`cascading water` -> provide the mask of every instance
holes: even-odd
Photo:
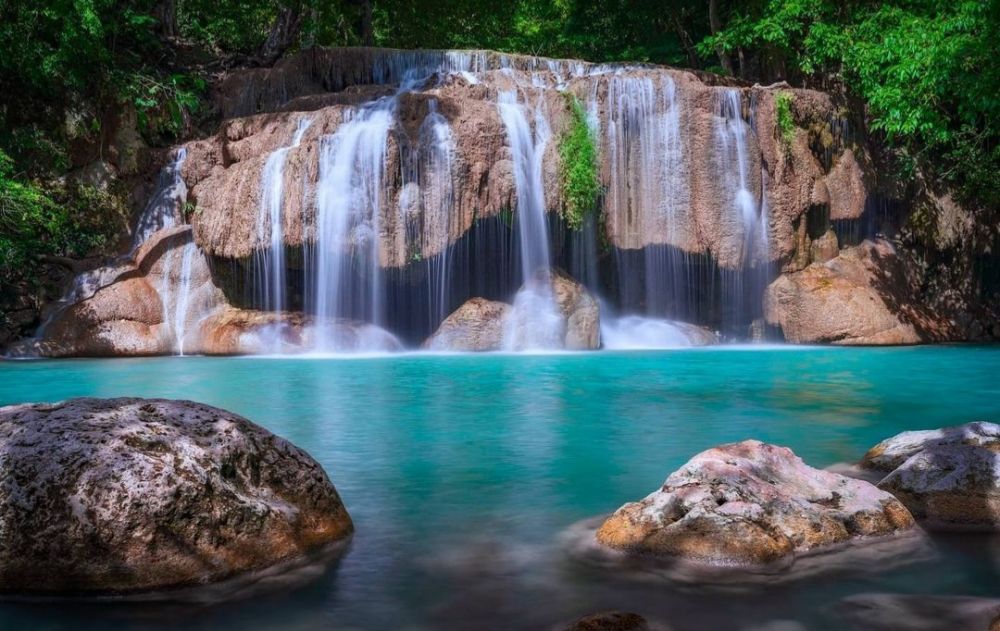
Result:
[[[551,282],[549,241],[542,170],[545,148],[552,134],[540,99],[534,111],[534,134],[515,92],[509,91],[498,94],[498,108],[506,130],[513,162],[517,203],[514,225],[517,233],[522,274],[524,284],[515,297],[513,310],[505,325],[503,346],[508,350],[561,348],[562,344],[562,320],[556,308]]]
[[[255,305],[266,311],[282,311],[287,308],[285,295],[286,281],[286,267],[283,223],[284,171],[289,151],[299,146],[311,123],[311,119],[303,118],[298,121],[291,145],[273,151],[267,158],[262,175],[262,186],[260,207],[257,217],[257,232],[259,244],[269,243],[268,249],[258,249],[256,256],[257,281],[254,286],[256,294]]]
[[[187,156],[187,148],[181,147],[176,151],[173,159],[160,172],[156,189],[140,216],[133,237],[132,249],[134,250],[147,240],[156,231],[183,223],[183,208],[187,198],[187,190],[180,171]]]
[[[757,198],[750,190],[748,181],[750,165],[747,143],[749,128],[742,116],[741,93],[736,89],[723,89],[718,94],[718,111],[715,134],[721,169],[723,193],[728,196],[728,203],[736,215],[737,234],[740,241],[741,261],[750,262],[753,252],[759,216]]]
[[[387,97],[363,107],[344,122],[333,136],[323,139],[320,150],[315,244],[311,311],[321,321],[316,342],[317,350],[336,351],[336,344],[324,332],[324,324],[337,318],[355,318],[378,323],[382,317],[379,260],[379,224],[387,138],[396,104],[395,98]]]
[[[182,260],[172,322],[172,326],[175,341],[174,346],[176,354],[183,356],[186,327],[189,316],[189,307],[191,291],[192,263],[197,247],[194,243],[190,242],[183,247]]]
[[[454,185],[453,178],[454,142],[449,124],[438,110],[437,101],[431,100],[428,104],[429,111],[420,129],[419,138],[421,150],[420,170],[418,176],[422,205],[421,221],[421,238],[450,235],[450,218],[454,203]],[[429,298],[430,322],[440,322],[450,313],[448,273],[450,263],[446,248],[440,255],[427,261],[430,294]]]
[[[603,130],[602,151],[607,153],[610,173],[605,204],[608,230],[626,247],[616,251],[617,285],[620,299],[627,311],[644,314],[620,318],[605,310],[602,314],[602,337],[608,336],[607,344],[625,347],[657,347],[675,345],[669,333],[677,331],[674,324],[656,318],[691,317],[696,301],[691,292],[690,261],[683,248],[694,241],[690,172],[682,128],[681,106],[673,77],[665,74],[654,76],[617,73],[607,78],[608,97]],[[638,335],[625,341],[625,329],[636,326]]]
[[[730,244],[735,250],[740,267],[734,270],[722,270],[723,327],[733,331],[748,324],[759,312],[759,294],[763,288],[761,280],[767,278],[768,234],[766,198],[761,194],[760,198],[750,189],[751,165],[748,144],[752,128],[743,118],[741,92],[732,88],[718,91],[715,125],[715,140],[718,164],[719,185],[724,205],[720,221],[728,230]],[[762,167],[761,176],[766,179],[767,173]]]
[[[311,294],[307,295],[307,307],[316,319],[315,350],[323,353],[341,350],[334,324],[337,319],[351,318],[382,326],[385,318],[384,307],[383,274],[380,265],[381,220],[387,144],[390,130],[394,123],[400,95],[414,88],[422,81],[419,70],[401,72],[403,78],[396,94],[370,102],[349,113],[335,133],[321,141],[317,198],[316,232],[311,267],[306,274],[312,278]]]

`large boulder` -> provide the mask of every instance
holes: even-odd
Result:
[[[26,404],[0,408],[0,591],[36,593],[84,593],[131,592],[196,585],[224,579],[284,562],[291,562],[345,539],[353,531],[352,521],[322,467],[305,452],[240,416],[206,405],[182,401],[130,399],[75,399],[55,404]]]
[[[888,242],[878,241],[843,250],[832,260],[814,263],[800,271],[781,275],[766,289],[764,300],[765,319],[769,325],[780,327],[786,340],[795,343],[829,343],[841,345],[876,345],[915,344],[924,340],[911,322],[910,313],[898,300],[897,287],[887,287],[887,281],[899,284],[903,279],[882,273],[896,256]]]
[[[500,349],[503,342],[504,322],[511,309],[511,305],[501,302],[487,300],[483,298],[472,298],[447,317],[438,328],[424,343],[424,348],[441,351],[488,351]]]
[[[915,516],[934,529],[1000,531],[1000,425],[986,422],[974,422],[968,424],[936,430],[904,432],[883,441],[868,451],[861,464],[864,468],[887,474],[877,485],[896,496]]]
[[[913,519],[901,502],[871,484],[807,466],[789,449],[750,440],[713,448],[699,454],[668,477],[661,488],[640,501],[625,504],[603,523],[597,532],[598,543],[627,552],[686,559],[701,563],[736,566],[755,566],[792,561],[797,554],[873,536],[888,535],[913,528]]]

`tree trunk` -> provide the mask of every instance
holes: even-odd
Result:
[[[677,14],[675,12],[672,17],[675,31],[687,55],[689,64],[692,69],[700,69],[699,60],[693,42],[690,37]]]
[[[268,36],[259,51],[258,56],[263,64],[268,65],[274,63],[287,50],[297,42],[301,30],[303,14],[300,6],[288,7],[282,6],[272,25]]]
[[[165,37],[171,38],[178,36],[177,15],[177,0],[160,0],[155,7],[153,13],[159,22],[161,34]]]
[[[362,4],[361,27],[361,41],[363,46],[374,46],[373,17],[373,7],[372,0],[363,0]]]
[[[709,15],[710,27],[712,35],[716,35],[721,29],[721,23],[719,19],[718,12],[717,0],[709,0]],[[716,46],[716,51],[722,67],[729,76],[734,76],[734,72],[731,60],[721,46]]]

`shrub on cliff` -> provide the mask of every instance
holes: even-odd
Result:
[[[596,208],[600,187],[598,176],[598,158],[596,145],[587,121],[585,112],[576,97],[567,93],[566,97],[571,116],[569,127],[560,140],[559,145],[563,199],[563,216],[568,226],[575,231],[582,227],[585,217]]]

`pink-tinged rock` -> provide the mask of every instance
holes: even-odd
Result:
[[[917,518],[933,529],[1000,531],[1000,425],[982,421],[936,430],[903,432],[876,445],[864,457],[861,467],[887,473],[877,486],[896,496]]]
[[[906,531],[915,525],[910,514],[896,498],[871,484],[807,466],[790,449],[751,440],[715,447],[697,455],[670,476],[661,488],[640,501],[623,505],[596,531],[599,543],[631,553],[680,558],[713,565],[756,566],[789,561],[801,554],[828,547]]]

